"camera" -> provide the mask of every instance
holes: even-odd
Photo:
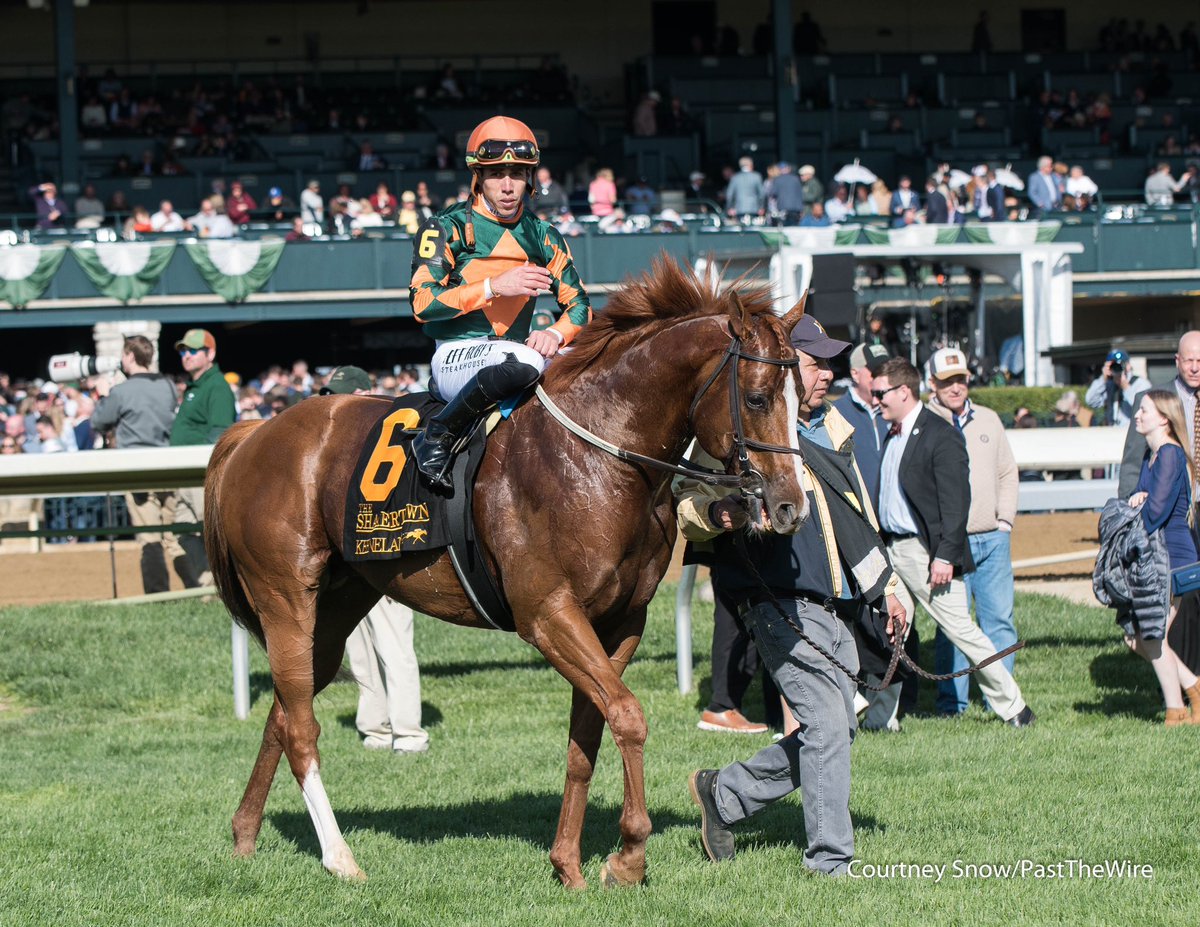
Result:
[[[84,379],[94,375],[114,372],[120,368],[120,358],[83,355],[78,352],[51,356],[48,364],[49,378],[56,383],[61,383]]]

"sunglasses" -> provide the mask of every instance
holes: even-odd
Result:
[[[202,347],[198,348],[185,347],[179,351],[180,356],[193,355],[203,352],[208,349]]]
[[[478,163],[488,163],[508,161],[521,162],[536,162],[539,158],[539,151],[535,142],[524,140],[508,141],[500,140],[485,140],[478,147],[474,153],[474,160]]]
[[[11,442],[6,442],[0,445],[0,450],[13,450],[16,448],[16,444]]]
[[[897,384],[899,385],[892,386],[887,389],[881,390],[875,389],[871,390],[871,394],[876,400],[881,400],[889,393],[900,388],[904,384]]]

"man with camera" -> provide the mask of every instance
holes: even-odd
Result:
[[[1101,373],[1090,385],[1085,396],[1085,402],[1091,408],[1104,410],[1106,425],[1126,425],[1132,420],[1135,409],[1135,398],[1150,387],[1148,380],[1134,373],[1129,356],[1123,349],[1113,349],[1108,355]]]
[[[162,447],[168,444],[175,415],[176,393],[173,381],[152,369],[155,348],[147,338],[137,335],[126,338],[120,366],[128,379],[115,385],[107,374],[98,377],[94,385],[99,401],[90,419],[95,431],[115,431],[116,446],[120,449]],[[173,535],[145,532],[137,534],[141,552],[141,568],[144,591],[150,593],[169,591],[169,574],[167,569],[165,547],[177,548],[178,544]],[[171,524],[174,520],[175,498],[174,492],[132,492],[125,495],[131,523],[136,527]]]

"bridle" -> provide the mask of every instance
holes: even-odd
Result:
[[[742,360],[786,368],[799,368],[799,358],[784,359],[770,358],[747,353],[742,350],[742,339],[730,325],[729,332],[731,339],[720,362],[693,399],[688,412],[689,433],[695,434],[694,415],[699,404],[725,368],[730,366],[729,397],[734,446],[725,460],[726,471],[716,471],[686,459],[677,465],[621,448],[596,435],[574,421],[553,402],[539,383],[535,393],[548,413],[566,429],[590,444],[624,461],[695,479],[707,485],[739,489],[745,496],[764,497],[766,478],[751,464],[749,450],[797,455],[802,452],[797,448],[763,443],[745,436],[741,411],[741,393],[738,374],[738,362]],[[736,458],[738,473],[729,472]]]

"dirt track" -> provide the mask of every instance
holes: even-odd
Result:
[[[113,570],[108,543],[50,545],[41,554],[0,552],[0,606],[9,605],[113,598]],[[1088,512],[1019,516],[1013,539],[1013,559],[1018,560],[1097,547],[1097,515]],[[138,548],[134,542],[125,541],[115,544],[116,590],[119,597],[142,594]],[[1086,560],[1018,571],[1018,577],[1028,579],[1090,576],[1093,562]],[[676,545],[676,560],[668,574],[669,580],[677,577],[682,545]],[[172,588],[183,588],[176,577],[172,576]]]

